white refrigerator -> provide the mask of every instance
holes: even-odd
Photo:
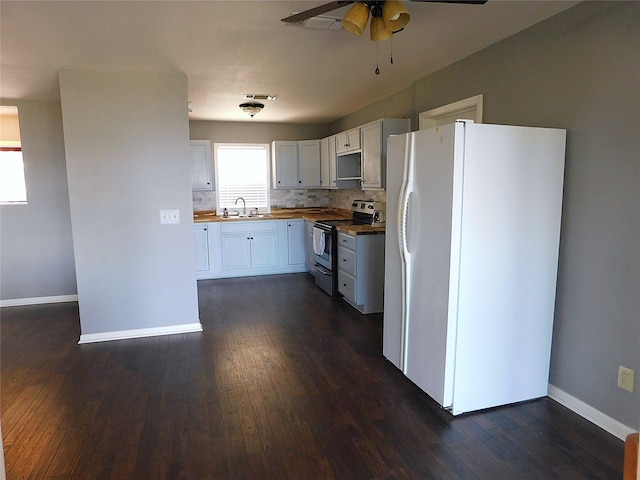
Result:
[[[562,201],[566,130],[557,129],[479,124],[468,121],[458,121],[453,124],[389,137],[387,149],[387,190],[383,354],[411,380],[443,407],[455,415],[462,413],[547,396],[554,309]]]

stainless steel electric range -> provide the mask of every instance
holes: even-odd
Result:
[[[332,296],[338,296],[337,271],[337,227],[348,225],[371,225],[375,226],[384,225],[384,203],[367,200],[354,200],[351,207],[352,219],[330,220],[321,220],[314,222],[313,231],[314,264],[316,285]]]

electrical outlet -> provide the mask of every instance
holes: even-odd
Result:
[[[617,387],[621,388],[630,392],[633,392],[634,388],[634,380],[635,372],[631,369],[620,365],[618,371],[618,378]]]

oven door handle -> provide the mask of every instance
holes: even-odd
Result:
[[[314,223],[313,226],[314,227],[324,231],[326,233],[331,233],[332,227],[321,223]]]
[[[321,265],[317,263],[314,266],[314,267],[317,271],[323,275],[327,276],[331,276],[332,274],[332,272]]]

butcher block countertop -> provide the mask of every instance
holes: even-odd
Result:
[[[305,208],[274,208],[271,213],[263,216],[248,216],[244,217],[232,216],[225,218],[217,215],[215,210],[201,211],[194,212],[194,223],[217,222],[222,222],[226,223],[240,221],[278,220],[287,219],[302,219],[311,221],[348,219],[352,219],[352,212],[346,209],[315,207],[309,207]],[[351,235],[370,234],[385,234],[385,227],[374,227],[366,225],[349,225],[336,227],[338,230]]]
[[[209,222],[224,222],[266,220],[299,219],[303,219],[311,221],[323,220],[346,219],[352,218],[352,214],[350,210],[333,208],[309,207],[307,208],[274,208],[270,214],[264,214],[264,216],[250,216],[240,217],[231,215],[227,218],[217,215],[215,211],[200,211],[194,212],[194,223]]]
[[[355,236],[355,235],[370,234],[385,234],[385,227],[380,226],[360,225],[348,225],[346,226],[337,226],[336,229],[340,232]]]

